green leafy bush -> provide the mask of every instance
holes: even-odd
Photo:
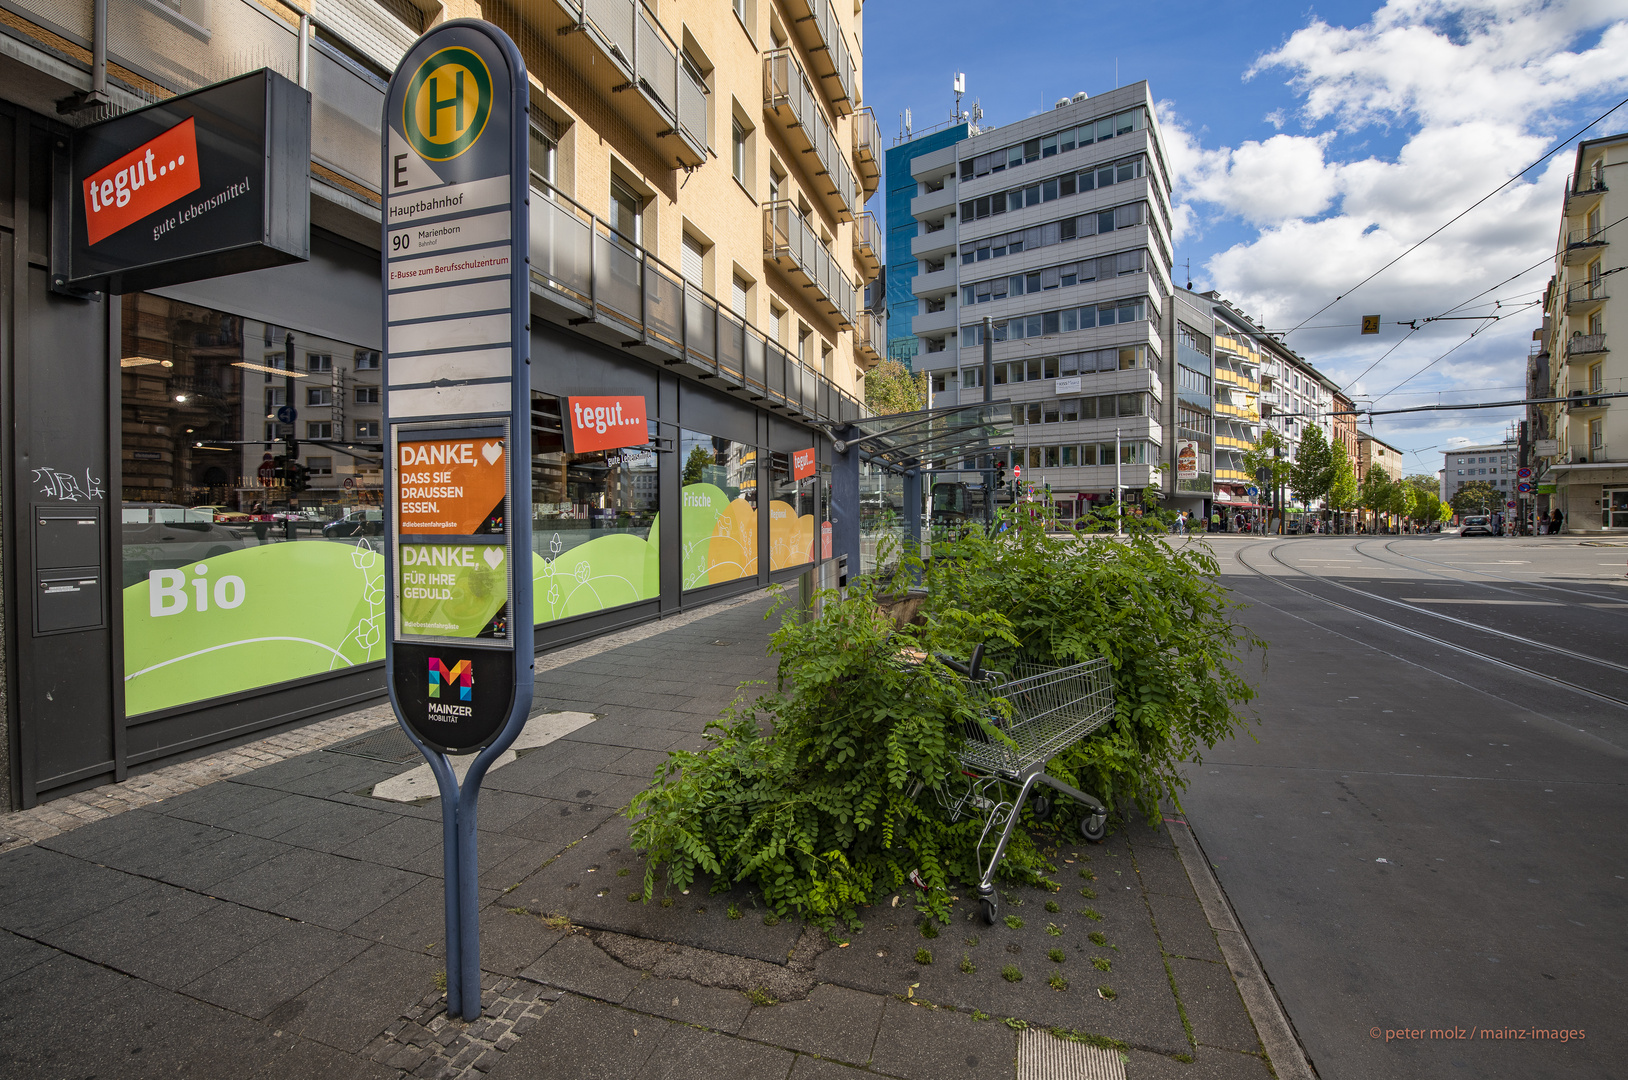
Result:
[[[780,658],[778,686],[750,701],[742,697],[708,730],[709,750],[673,753],[630,806],[633,847],[647,854],[644,897],[655,898],[659,872],[668,890],[689,888],[702,875],[714,878],[714,888],[750,882],[773,911],[857,925],[860,908],[893,891],[907,891],[917,909],[944,922],[950,917],[949,884],[977,879],[974,845],[983,822],[973,813],[952,822],[932,791],[959,773],[953,755],[966,730],[989,726],[982,698],[932,655],[966,656],[980,642],[995,669],[1019,660],[1059,665],[1106,655],[1114,668],[1116,715],[1101,731],[1052,760],[1049,770],[1120,809],[1136,804],[1151,816],[1184,785],[1177,766],[1243,726],[1236,708],[1254,695],[1234,667],[1242,650],[1257,643],[1239,634],[1213,558],[1196,545],[1175,552],[1140,532],[1129,539],[1050,537],[1037,522],[1013,518],[993,537],[979,532],[937,545],[930,565],[906,559],[880,578],[861,579],[844,598],[823,593],[819,618],[784,617],[770,644]],[[877,592],[895,588],[900,574],[916,576],[928,586],[922,624],[899,629],[875,607]],[[1000,869],[1002,880],[1035,884],[1051,866],[1024,829],[1017,831]],[[906,649],[929,657],[917,665],[903,661]],[[908,886],[914,870],[926,888]]]

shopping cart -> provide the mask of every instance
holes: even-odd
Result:
[[[993,880],[1024,806],[1038,785],[1044,785],[1086,807],[1078,828],[1087,840],[1100,841],[1105,834],[1107,809],[1101,801],[1045,773],[1045,762],[1113,718],[1112,667],[1106,658],[1055,668],[1019,662],[1009,674],[981,668],[982,646],[978,646],[967,664],[942,655],[938,658],[965,677],[985,723],[969,723],[957,758],[963,772],[939,788],[938,795],[954,821],[971,812],[987,815],[976,846],[980,876],[978,894],[983,917],[988,924],[996,923],[1000,904]],[[1044,821],[1052,813],[1051,801],[1043,795],[1035,797],[1034,815]],[[1006,799],[1007,791],[1018,788],[1016,798]],[[987,849],[991,834],[997,836],[992,850]]]

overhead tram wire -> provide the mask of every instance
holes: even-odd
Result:
[[[1489,316],[1492,321],[1474,330],[1462,341],[1431,361],[1385,393],[1371,400],[1370,404],[1375,404],[1394,393],[1409,382],[1421,375],[1474,338],[1509,315]],[[1511,312],[1512,315],[1539,302],[1534,301]]]
[[[1380,267],[1338,296],[1309,315],[1294,327],[1285,332],[1285,336],[1302,328],[1309,322],[1433,239],[1462,218],[1567,146],[1579,137],[1628,103],[1627,97],[1598,117],[1554,146],[1539,158],[1528,165],[1416,243]]]

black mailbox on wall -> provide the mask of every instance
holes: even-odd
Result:
[[[105,625],[103,598],[105,576],[102,507],[37,507],[34,512],[35,634],[40,635],[99,628]]]

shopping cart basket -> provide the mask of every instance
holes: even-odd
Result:
[[[939,797],[955,821],[968,812],[987,815],[975,849],[981,874],[977,889],[983,916],[990,925],[998,920],[999,901],[993,880],[1024,806],[1037,785],[1045,785],[1085,807],[1079,828],[1086,840],[1100,841],[1105,834],[1107,809],[1099,800],[1045,773],[1045,762],[1106,723],[1113,715],[1112,669],[1106,657],[1057,668],[1019,662],[1009,674],[980,668],[981,646],[966,665],[947,657],[938,657],[965,677],[986,724],[969,725],[957,759],[963,771],[939,789]],[[1050,817],[1051,801],[1040,795],[1033,806],[1037,818]],[[1007,791],[1018,788],[1015,798],[1006,799]],[[998,705],[997,698],[1009,704],[1009,712]],[[992,834],[996,837],[992,851],[987,847]]]

